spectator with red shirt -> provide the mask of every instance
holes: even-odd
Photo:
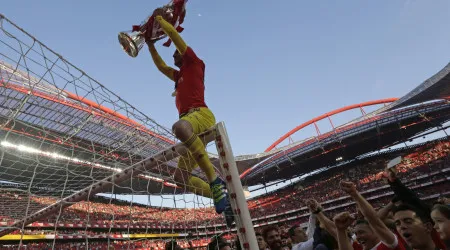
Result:
[[[397,230],[402,236],[409,246],[417,245],[426,248],[426,244],[432,245],[424,239],[430,236],[433,242],[433,245],[440,249],[444,249],[445,246],[435,229],[433,228],[431,216],[431,210],[427,204],[420,199],[416,193],[404,185],[397,177],[393,168],[385,170],[385,175],[391,188],[396,196],[398,196],[401,202],[401,205],[393,209],[394,218]],[[427,237],[420,239],[420,242],[416,242],[418,239],[411,237],[411,233],[418,237],[425,234]],[[417,223],[417,225],[411,225],[407,224],[411,222]],[[403,233],[398,229],[400,228],[404,229]],[[402,218],[406,220],[406,222],[402,223]],[[405,225],[403,228],[398,225]],[[394,213],[398,213],[397,217]],[[407,228],[410,226],[410,229]]]
[[[357,220],[353,230],[356,237],[357,244],[360,244],[362,249],[372,249],[380,243],[380,239],[373,231],[369,224],[366,220],[362,219],[363,220]]]
[[[432,235],[433,230],[433,226],[429,216],[426,212],[419,208],[407,204],[403,204],[398,206],[393,209],[394,219],[396,228],[399,233],[405,240],[410,247],[417,250],[427,250],[444,249],[436,245]]]
[[[390,230],[378,216],[377,213],[370,203],[357,191],[354,183],[342,181],[341,184],[341,189],[349,195],[355,202],[359,210],[367,221],[368,226],[371,226],[366,228],[366,231],[372,231],[372,233],[377,239],[371,237],[362,239],[360,235],[356,234],[358,240],[362,245],[364,250],[371,249],[385,250],[390,249],[402,250],[405,249],[403,245],[398,239],[396,235]],[[364,241],[369,239],[371,241]]]

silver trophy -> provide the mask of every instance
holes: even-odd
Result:
[[[145,42],[145,38],[144,37],[140,31],[129,31],[127,32],[120,32],[118,36],[118,38],[123,50],[130,56],[132,57],[136,57],[143,46]]]
[[[165,38],[166,34],[162,31],[158,23],[154,21],[154,15],[150,15],[141,25],[135,25],[131,31],[120,32],[118,35],[118,38],[122,48],[128,55],[132,57],[136,57],[146,42],[146,37],[152,41],[156,41]],[[159,10],[158,14],[162,14],[165,20],[170,20],[174,27],[178,28],[184,18],[185,10],[185,4],[188,0],[173,0],[168,4],[156,10]],[[147,34],[149,32],[152,34]]]
[[[140,26],[133,26],[133,30],[129,31],[121,32],[117,35],[122,48],[128,55],[132,57],[136,57],[144,45],[146,41],[145,40],[145,35],[147,31],[148,27],[147,22],[153,17],[149,16]],[[160,37],[156,37],[151,40],[157,40],[161,39],[165,37],[165,35]],[[157,32],[157,29],[153,29],[152,32],[155,33]],[[152,34],[152,39],[155,35],[157,34]]]

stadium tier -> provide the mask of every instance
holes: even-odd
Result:
[[[216,213],[211,200],[207,203],[193,195],[188,196],[187,183],[176,182],[173,176],[179,156],[186,153],[187,149],[177,141],[172,132],[138,110],[9,20],[0,15],[0,122],[0,249],[165,249],[168,242],[175,240],[182,249],[204,248],[211,242],[220,238],[232,243],[239,237],[242,247],[253,250],[257,245],[254,230],[261,232],[275,225],[283,238],[288,239],[288,228],[294,225],[311,230],[311,219],[321,212],[331,217],[346,210],[357,217],[362,215],[356,209],[357,200],[340,186],[342,180],[351,180],[364,198],[377,209],[384,207],[399,192],[393,186],[394,181],[429,205],[450,193],[450,142],[445,130],[450,116],[450,64],[402,98],[393,98],[367,103],[388,104],[383,107],[324,133],[280,147],[279,143],[304,126],[297,127],[260,154],[234,157],[222,122],[200,136],[209,149],[215,145],[218,154],[208,154],[218,173],[226,179],[236,223],[231,227],[226,225],[223,216]],[[266,191],[263,195],[245,201],[243,185]],[[181,197],[183,207],[171,208],[163,207],[162,201]],[[446,135],[412,145],[406,143],[438,132]],[[386,162],[396,157],[402,157],[401,162],[393,168],[391,177],[386,169]],[[135,200],[136,195],[148,196],[146,204]],[[128,201],[111,198],[117,194],[128,195]],[[318,202],[320,209],[311,209],[311,200]],[[151,195],[161,197],[161,203],[152,202]],[[330,112],[318,118],[330,119],[335,112]],[[205,179],[204,174],[197,170],[193,175]],[[314,119],[304,124],[311,124],[319,119]],[[281,188],[275,188],[279,184],[288,185]],[[178,195],[167,199],[165,195]],[[109,194],[108,199],[99,194]]]

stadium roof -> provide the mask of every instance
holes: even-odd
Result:
[[[339,161],[352,159],[366,153],[376,151],[408,140],[412,137],[428,129],[436,127],[450,119],[450,104],[442,102],[424,105],[395,112],[384,113],[368,121],[364,121],[357,125],[347,129],[343,128],[341,131],[328,133],[322,137],[318,137],[287,149],[274,155],[262,162],[242,176],[244,182],[248,185],[253,185],[283,179],[289,179],[294,177],[312,172],[320,168],[337,164]]]
[[[386,106],[343,125],[330,132],[303,142],[288,145],[275,154],[244,172],[241,177],[246,184],[253,185],[281,179],[290,178],[313,171],[324,166],[336,164],[336,159],[356,157],[361,154],[381,149],[406,140],[410,137],[431,128],[437,127],[449,120],[450,105],[448,101],[450,94],[450,63],[439,72],[421,84],[403,97]]]
[[[414,89],[403,97],[398,100],[387,107],[386,109],[389,110],[397,109],[403,107],[420,103],[422,103],[434,100],[448,100],[450,97],[450,62],[441,70],[433,76],[428,79]]]
[[[449,135],[444,137],[419,143],[411,145],[403,145],[400,147],[385,150],[378,152],[362,155],[352,160],[340,162],[341,163],[334,166],[327,166],[320,169],[312,175],[305,176],[302,178],[292,182],[288,185],[283,187],[282,190],[299,184],[310,178],[317,178],[321,173],[326,171],[339,172],[344,168],[348,168],[353,167],[357,165],[361,166],[363,165],[370,164],[370,166],[382,164],[386,164],[386,160],[393,159],[400,156],[403,157],[406,155],[423,150],[423,149],[430,148],[439,143],[440,142],[447,141],[450,139]],[[281,182],[286,183],[284,179],[270,184],[265,186],[266,187],[276,185]],[[281,189],[276,189],[269,192],[279,192]],[[259,196],[253,198],[250,200],[254,200],[259,198]],[[254,190],[257,190],[265,187],[261,187]],[[443,161],[441,159],[437,161]]]

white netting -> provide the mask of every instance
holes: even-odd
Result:
[[[176,183],[173,176],[179,155],[185,153],[186,149],[176,141],[172,133],[139,111],[4,17],[0,16],[0,208],[0,244],[5,248],[17,248],[20,244],[28,249],[53,247],[57,249],[69,247],[75,248],[104,249],[111,247],[118,249],[130,249],[147,248],[162,249],[168,240],[174,239],[185,248],[189,247],[188,241],[195,247],[205,246],[213,234],[232,231],[226,229],[223,217],[216,214],[210,200],[189,194],[184,183]],[[226,135],[219,132],[222,125],[217,125],[204,139],[222,150],[229,150],[219,161],[233,160]],[[238,216],[236,220],[238,226],[243,228],[243,222]],[[236,198],[231,198],[234,208],[239,207]],[[128,201],[115,200],[116,193]],[[163,208],[168,204],[176,204],[176,208]],[[233,188],[229,180],[229,190],[234,194]],[[226,170],[224,176],[234,176]],[[240,210],[246,212],[246,202]],[[193,174],[203,177],[198,170]],[[96,194],[110,194],[105,197]],[[218,144],[214,141],[222,139]]]
[[[3,164],[5,169],[0,178],[17,183],[29,184],[32,178],[34,186],[51,187],[57,190],[76,190],[108,175],[112,171],[128,166],[174,144],[175,138],[168,130],[140,112],[96,81],[5,19],[1,19],[0,40],[1,45],[0,58],[0,117],[2,128],[2,148],[12,149],[21,145],[39,150],[38,155],[50,155],[56,152],[67,157],[69,168],[74,175],[82,177],[76,180],[70,178],[66,181],[66,172],[59,169],[52,170],[51,174],[43,174],[42,168],[52,168],[51,161],[59,156],[49,157],[40,159],[40,165],[32,168],[15,166],[20,162],[8,158],[8,164]],[[88,171],[81,165],[94,167]],[[26,138],[26,145],[22,145],[21,139]],[[175,165],[174,161],[167,164]],[[36,156],[32,155],[30,161]],[[11,154],[5,150],[5,154]]]
[[[209,242],[208,238],[217,233],[227,233],[232,236],[233,232],[225,227],[223,217],[216,214],[210,203],[204,203],[204,199],[187,194],[166,198],[162,195],[155,203],[154,197],[148,196],[146,201],[135,195],[140,193],[155,194],[154,190],[135,192],[133,183],[141,179],[145,180],[147,187],[156,180],[144,177],[165,168],[165,161],[178,156],[178,152],[184,154],[186,150],[182,145],[177,145],[155,155],[141,164],[135,164],[100,182],[95,182],[89,187],[65,197],[60,194],[67,192],[46,188],[41,189],[34,186],[32,181],[27,186],[11,182],[3,183],[0,193],[1,199],[0,224],[7,230],[12,227],[4,239],[11,243],[12,248],[18,247],[16,243],[39,248],[45,246],[58,248],[67,246],[82,247],[97,247],[101,249],[108,247],[134,249],[144,247],[154,247],[161,250],[166,241],[173,238],[184,248],[189,241],[195,247],[204,246]],[[119,189],[126,189],[134,195],[128,197],[128,201],[119,201],[111,194],[108,198],[89,195],[87,193],[113,193]],[[25,156],[30,156],[34,154],[34,150],[26,150],[22,147],[9,149],[10,154],[18,157],[19,164],[24,164]],[[52,161],[54,168],[68,168],[68,160],[57,157]],[[177,183],[171,177],[161,186],[177,184],[182,193],[189,193],[182,187],[184,183]],[[178,199],[177,208],[164,208],[165,199]],[[42,155],[36,156],[33,165],[41,165],[38,161],[50,156]],[[75,180],[77,175],[66,174]],[[217,137],[215,129],[210,134]],[[32,243],[34,239],[40,239],[36,244]],[[31,218],[30,220],[23,222],[22,220]],[[138,176],[133,178],[129,176]],[[46,170],[45,166],[41,167]]]

